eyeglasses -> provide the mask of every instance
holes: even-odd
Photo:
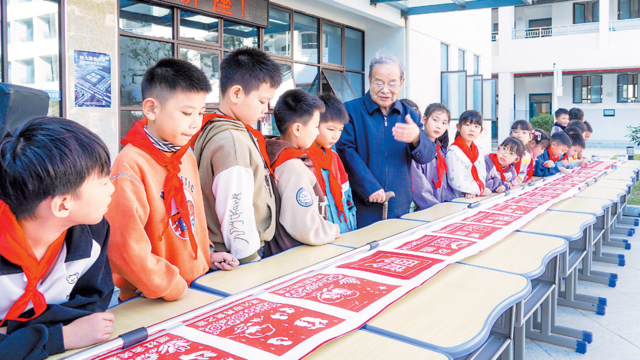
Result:
[[[515,129],[517,130],[511,130],[511,134],[515,136],[524,135],[530,135],[531,133],[531,131],[525,130],[521,130]]]
[[[391,83],[386,84],[386,86],[389,90],[393,92],[397,90],[398,88],[398,83],[394,82],[389,82]],[[384,83],[380,82],[375,82],[371,84],[376,90],[380,91],[384,89],[385,85]]]
[[[499,152],[508,153],[509,153],[509,155],[513,157],[517,157],[517,153],[516,155],[513,151],[511,151],[507,148],[504,146],[500,146],[498,149]]]

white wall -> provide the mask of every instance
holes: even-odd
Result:
[[[550,4],[549,5],[529,6],[515,7],[515,24],[517,29],[529,28],[529,21],[534,20],[552,18],[552,8]]]

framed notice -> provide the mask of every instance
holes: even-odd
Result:
[[[110,108],[112,103],[111,96],[111,57],[107,54],[78,50],[74,50],[74,71],[75,93],[75,107],[93,107]]]

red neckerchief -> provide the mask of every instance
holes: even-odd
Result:
[[[558,156],[554,157],[552,153],[550,146],[547,150],[549,158],[549,160],[550,160],[555,163],[556,162],[559,160],[560,160],[560,156]]]
[[[471,173],[474,180],[479,187],[481,196],[484,192],[485,187],[484,184],[479,177],[477,169],[475,163],[479,157],[479,151],[477,146],[471,141],[471,148],[465,143],[458,134],[453,144],[454,145],[458,146],[461,150],[468,158],[471,162]]]
[[[342,188],[331,168],[332,160],[332,153],[331,149],[325,150],[325,151],[316,145],[312,145],[308,150],[307,154],[308,154],[314,166],[316,178],[326,196],[326,185],[322,173],[322,169],[329,171],[329,185],[332,196],[339,212],[339,217],[343,217],[346,224],[347,221],[342,199]]]
[[[521,164],[521,160],[522,159],[518,160],[514,166],[514,168],[517,174],[521,173],[520,172]]]
[[[146,133],[144,128],[147,123],[147,119],[145,118],[136,122],[121,142],[123,146],[130,144],[142,150],[168,171],[163,185],[165,209],[168,218],[172,217],[172,199],[174,199],[181,218],[183,219],[187,226],[190,243],[196,259],[198,258],[198,245],[194,236],[188,206],[187,199],[183,189],[183,183],[179,176],[183,156],[189,149],[190,145],[194,140],[192,139],[189,144],[183,146],[176,152],[168,156],[157,148],[151,141]],[[167,221],[163,234],[169,227],[169,221]]]
[[[497,154],[491,153],[489,156],[493,163],[496,170],[500,175],[501,176],[501,180],[506,181],[506,179],[504,174],[508,168],[508,166],[505,168],[501,165],[498,159]]]
[[[558,160],[562,161],[565,160],[569,160],[569,158],[567,153],[564,153],[562,157]]]
[[[223,114],[217,114],[205,114],[203,120],[203,125],[207,123],[209,120],[218,118],[240,122],[253,136],[256,140],[258,144],[259,151],[262,156],[269,171],[270,175],[274,176],[273,169],[276,168],[272,166],[267,151],[266,144],[266,140],[264,136],[260,131],[256,129],[251,126],[246,125],[238,120]],[[199,134],[198,132],[193,138],[195,139]]]
[[[67,231],[65,231],[50,245],[40,262],[35,255],[23,232],[17,220],[7,204],[0,199],[0,222],[2,225],[0,232],[0,255],[12,263],[21,267],[27,279],[27,284],[24,292],[17,301],[13,304],[0,324],[1,325],[7,320],[11,320],[24,322],[35,318],[42,314],[47,308],[46,298],[37,288],[38,283],[43,279],[55,261],[62,247]],[[19,318],[31,301],[35,314],[30,318]]]
[[[443,155],[442,157],[441,150],[441,145],[436,144],[436,148],[437,150],[436,154],[437,162],[437,169],[438,181],[436,182],[432,181],[434,184],[434,188],[439,189],[442,185],[442,181],[445,176],[446,176],[447,168],[446,160]]]
[[[533,176],[534,170],[534,163],[535,159],[532,158],[531,162],[530,162],[526,177],[523,182],[527,182],[531,180]]]

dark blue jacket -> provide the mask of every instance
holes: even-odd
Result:
[[[543,163],[549,160],[549,154],[546,149],[542,154],[537,157],[535,161],[534,172],[533,176],[544,177],[553,176],[559,172],[558,164],[560,161],[555,163],[554,167],[548,168],[543,166]]]
[[[358,227],[361,228],[382,219],[382,204],[368,202],[369,196],[379,190],[394,191],[397,196],[389,201],[388,218],[397,218],[409,212],[412,199],[411,160],[421,164],[426,164],[435,158],[436,152],[435,144],[429,139],[424,131],[420,131],[420,144],[412,150],[411,145],[394,140],[392,130],[396,123],[405,123],[405,115],[410,114],[413,121],[421,127],[420,116],[406,104],[396,101],[389,110],[386,120],[380,108],[371,98],[368,91],[363,97],[344,103],[350,118],[336,147],[347,171],[354,194],[354,200],[357,210]]]

